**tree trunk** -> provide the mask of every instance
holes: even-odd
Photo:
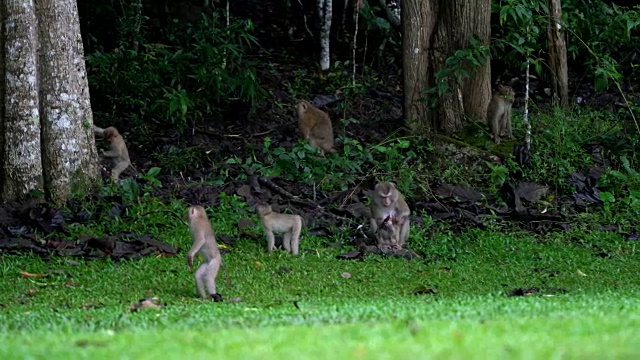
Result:
[[[428,119],[428,104],[422,97],[423,90],[431,86],[428,69],[431,67],[429,55],[429,42],[436,24],[437,5],[435,1],[417,0],[404,0],[401,7],[401,14],[403,34],[403,80],[404,102],[404,116],[410,128],[415,132],[427,135],[431,132],[431,125]]]
[[[568,75],[567,54],[566,43],[562,29],[561,0],[548,0],[549,16],[548,34],[549,48],[549,61],[552,74],[553,100],[555,104],[565,109],[567,108],[569,103],[568,94]]]
[[[2,167],[0,178],[0,197],[5,200],[17,200],[23,198],[33,189],[43,190],[41,154],[40,124],[37,69],[37,24],[33,2],[25,1],[2,1],[2,8],[2,58],[4,81],[2,85],[2,134],[0,163]]]
[[[464,62],[448,67],[446,63],[447,59],[455,55],[458,50],[471,48],[470,37],[474,35],[481,40],[481,46],[488,46],[490,35],[490,0],[405,0],[402,4],[402,17],[405,40],[404,56],[414,57],[419,48],[428,50],[428,59],[420,60],[418,64],[404,62],[404,70],[405,106],[415,107],[416,100],[425,88],[442,85],[436,83],[436,74],[442,70],[449,68],[453,70],[465,70],[471,77],[449,76],[444,78],[447,90],[438,96],[435,107],[426,112],[423,104],[422,113],[414,113],[410,108],[406,109],[408,123],[412,129],[421,131],[423,135],[431,135],[424,130],[441,131],[449,135],[461,131],[465,124],[464,117],[484,121],[487,107],[491,97],[490,74],[490,66],[488,58],[484,65],[473,66]],[[413,86],[413,91],[406,91]]]
[[[332,0],[317,0],[318,13],[320,18],[321,26],[321,32],[320,39],[321,49],[320,62],[321,70],[324,71],[328,70],[330,67],[330,36],[332,20]]]
[[[76,0],[38,0],[36,4],[36,13],[39,23],[40,59],[40,92],[42,120],[43,162],[45,189],[48,197],[56,203],[64,202],[73,190],[85,190],[99,178],[98,160],[93,131],[93,122],[78,15]]]

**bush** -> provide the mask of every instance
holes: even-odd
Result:
[[[225,110],[239,101],[254,109],[255,104],[266,96],[266,92],[259,86],[253,63],[244,58],[245,51],[258,42],[251,34],[253,26],[249,20],[236,20],[227,27],[221,23],[218,15],[209,18],[205,16],[196,24],[179,25],[176,21],[165,33],[164,39],[155,43],[144,42],[144,32],[140,36],[139,45],[135,46],[122,41],[121,46],[109,52],[95,51],[87,57],[89,81],[97,118],[126,118],[135,125],[143,126],[151,120],[162,126],[168,126],[181,132],[187,128],[205,120],[217,120]],[[120,22],[121,34],[126,33],[126,19]]]

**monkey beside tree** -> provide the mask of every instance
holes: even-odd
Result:
[[[512,132],[512,106],[514,102],[515,92],[512,87],[504,85],[499,85],[497,92],[493,94],[487,110],[487,121],[494,140],[496,144],[500,144],[500,136],[506,132],[507,138],[514,139]]]

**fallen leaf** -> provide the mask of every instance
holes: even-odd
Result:
[[[46,276],[45,274],[39,274],[31,273],[23,271],[22,270],[21,275],[24,278],[42,278]]]
[[[581,276],[586,276],[584,277],[588,276],[579,269],[577,270],[577,274]]]

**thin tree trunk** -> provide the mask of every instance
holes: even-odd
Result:
[[[429,69],[431,65],[429,56],[429,42],[433,34],[436,22],[437,2],[430,0],[404,0],[401,9],[401,14],[403,34],[403,80],[404,102],[404,116],[409,127],[414,131],[428,136],[432,128],[428,120],[428,105],[425,99],[422,99],[422,92],[430,85],[429,78]]]
[[[37,53],[37,25],[33,1],[2,1],[2,45],[3,60],[2,123],[2,148],[0,146],[2,170],[0,178],[0,197],[4,200],[17,200],[25,197],[34,189],[43,190],[41,155],[40,120],[38,92]]]
[[[325,71],[330,68],[330,37],[332,18],[332,0],[317,0],[318,9],[318,13],[320,18],[321,24],[321,32],[320,41],[321,49],[320,62],[321,70]]]
[[[46,192],[50,199],[57,203],[64,202],[74,190],[88,189],[99,177],[97,152],[93,132],[93,122],[78,15],[76,0],[39,0],[36,4],[36,14],[39,22],[40,60],[40,95],[41,103],[43,147],[43,164]]]
[[[548,30],[549,52],[549,60],[552,73],[553,99],[554,103],[565,109],[567,108],[569,103],[568,94],[568,75],[567,54],[566,43],[562,26],[561,0],[548,0],[549,16]]]

